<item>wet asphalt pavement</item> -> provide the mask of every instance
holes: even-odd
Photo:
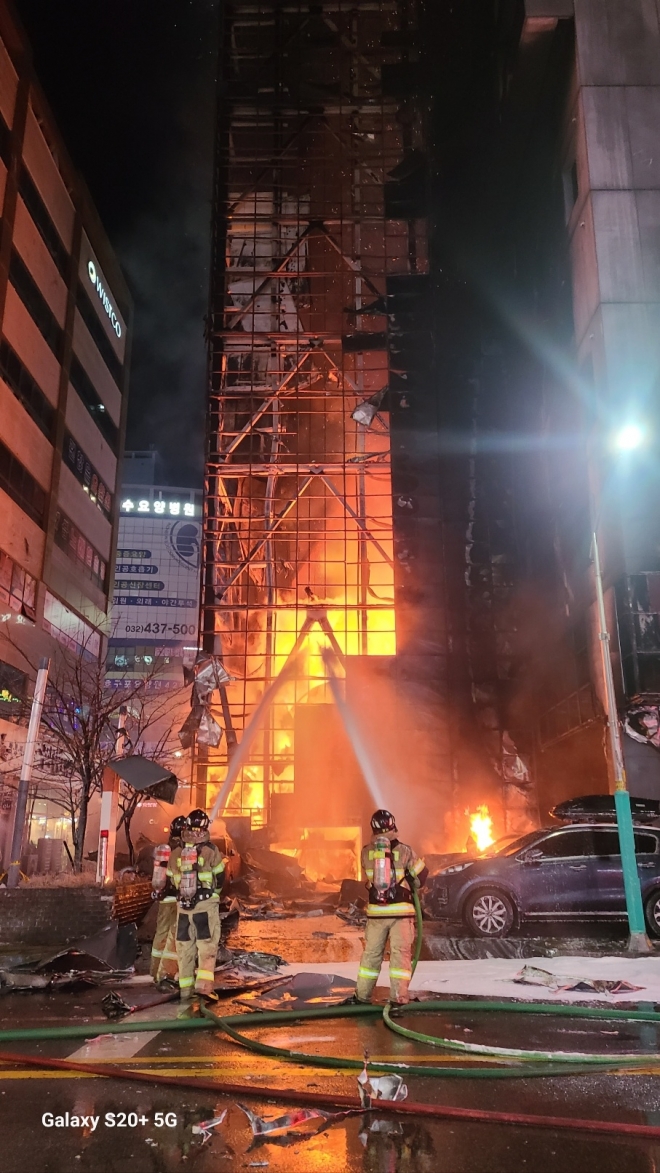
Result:
[[[537,1173],[642,1173],[659,1168],[660,1143],[488,1124],[468,1124],[379,1115],[350,1117],[331,1124],[321,1133],[254,1143],[248,1119],[232,1099],[209,1092],[105,1080],[4,1065],[0,1068],[0,1168],[8,1173],[166,1173],[189,1169],[204,1173],[262,1168],[285,1173],[442,1173]],[[115,1062],[165,1074],[240,1082],[247,1087],[286,1087],[355,1095],[357,1073],[296,1066],[253,1054],[215,1032],[139,1034],[85,1045],[81,1039],[5,1044],[6,1048],[28,1054]],[[660,1126],[660,1077],[649,1069],[634,1075],[601,1074],[522,1080],[407,1078],[410,1100],[475,1108],[632,1122]],[[417,1014],[407,1022],[417,1030],[498,1045],[591,1051],[657,1053],[660,1035],[655,1025],[471,1013]],[[254,1038],[307,1052],[361,1058],[366,1046],[374,1059],[430,1063],[438,1058],[431,1048],[394,1035],[380,1022],[353,1019],[318,1021],[254,1030]],[[13,994],[0,998],[0,1028],[104,1021],[100,1012],[101,989],[79,993]],[[66,1113],[80,1117],[99,1117],[96,1127],[46,1127],[43,1116],[64,1117]],[[226,1106],[229,1114],[206,1143],[192,1132],[193,1125],[219,1115]],[[245,1101],[253,1111],[272,1117],[292,1108],[252,1099]],[[148,1015],[165,1017],[159,1007]],[[233,1013],[234,1003],[222,1004]]]

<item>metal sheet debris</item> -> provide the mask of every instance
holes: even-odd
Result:
[[[288,979],[270,994],[247,995],[238,1000],[254,1010],[291,1010],[307,1008],[318,1005],[338,1005],[354,995],[356,983],[349,979],[331,974],[301,972]]]
[[[226,1118],[228,1109],[224,1109],[219,1116],[209,1120],[204,1121],[192,1126],[192,1134],[202,1136],[202,1144],[207,1143],[211,1138],[211,1130],[221,1125]]]
[[[408,1093],[408,1089],[401,1076],[395,1073],[379,1076],[370,1076],[368,1070],[369,1052],[365,1049],[364,1056],[364,1067],[357,1078],[358,1088],[362,1108],[367,1109],[371,1107],[374,1101],[381,1100],[396,1102],[406,1100]]]
[[[579,991],[599,993],[619,994],[635,992],[645,988],[621,979],[593,979],[560,975],[532,966],[525,966],[512,980],[519,984],[544,986],[554,993],[565,991]]]

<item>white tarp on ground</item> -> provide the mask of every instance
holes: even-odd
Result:
[[[660,1001],[660,956],[645,958],[631,958],[619,955],[600,957],[571,956],[504,959],[484,959],[465,961],[420,961],[411,984],[411,991],[436,991],[444,996],[455,994],[536,1001],[561,1002],[633,1002]],[[538,968],[568,979],[575,978],[621,980],[644,988],[634,993],[615,994],[568,991],[553,993],[544,986],[518,984],[512,980],[525,966]],[[291,964],[280,972],[286,973],[309,972],[331,973],[357,980],[357,966],[356,962],[332,962],[324,964],[304,963]],[[385,963],[377,985],[389,987],[388,967]]]

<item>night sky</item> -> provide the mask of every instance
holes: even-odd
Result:
[[[87,0],[13,0],[33,47],[36,71],[72,157],[86,181],[134,296],[135,306],[127,448],[146,448],[153,444],[163,457],[163,480],[171,484],[201,484],[203,457],[205,366],[203,323],[207,300],[216,44],[216,0],[114,0],[113,5]]]

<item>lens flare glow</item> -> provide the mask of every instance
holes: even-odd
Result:
[[[631,451],[638,448],[643,444],[645,437],[644,431],[637,423],[629,423],[620,429],[614,436],[614,446],[621,451]]]

